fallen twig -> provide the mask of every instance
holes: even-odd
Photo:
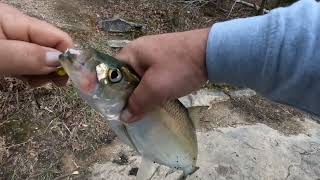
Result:
[[[183,0],[179,1],[175,1],[178,3],[183,3],[187,4],[180,10],[183,10],[192,6],[197,6],[199,8],[203,6],[204,6],[210,2],[210,0],[191,0],[189,1]]]
[[[178,3],[185,3],[189,4],[200,3],[207,3],[210,1],[208,0],[191,0],[189,1],[183,0],[179,1],[175,1]]]
[[[231,14],[237,2],[237,0],[233,3],[233,4],[227,16],[228,19]]]
[[[51,171],[52,168],[57,165],[60,161],[56,161],[56,162],[52,164],[51,162],[50,166],[51,167],[49,167],[45,170],[37,174],[31,176],[27,178],[27,180],[31,179],[35,179],[35,177],[41,176],[41,175],[50,171]]]
[[[239,3],[245,5],[249,7],[251,7],[257,10],[258,11],[261,9],[260,6],[259,6],[255,4],[251,3],[241,0],[235,0],[236,3]],[[263,10],[262,10],[264,14],[271,12],[270,11],[270,10],[263,8]]]
[[[21,143],[15,144],[8,146],[0,148],[1,149],[10,149],[15,147],[22,146],[30,142],[32,139],[31,138],[26,141]]]
[[[260,7],[257,13],[258,15],[265,14],[264,11],[263,12],[265,5],[266,7],[267,1],[268,0],[262,0],[261,5],[260,3]]]
[[[66,179],[71,176],[79,175],[80,174],[79,171],[74,171],[74,172],[62,175],[58,177],[54,178],[54,180],[57,180]]]
[[[253,8],[259,12],[260,11],[262,11],[264,15],[265,14],[270,12],[270,10],[263,8],[262,8],[259,6],[253,3],[251,3],[241,0],[235,0],[234,3],[231,8],[227,16],[227,18],[229,18],[231,14],[232,13],[234,8],[237,3],[239,3],[247,6]],[[262,5],[264,6],[264,2]]]
[[[8,120],[6,120],[0,123],[0,127],[4,125],[5,124],[12,122]]]
[[[70,130],[66,124],[64,122],[63,124],[66,129],[67,129],[71,136],[71,134],[72,134]]]

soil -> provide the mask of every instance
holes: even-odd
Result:
[[[0,179],[85,179],[88,175],[88,167],[97,162],[110,161],[115,137],[102,118],[79,98],[76,92],[70,85],[60,88],[50,85],[44,87],[32,89],[22,82],[13,78],[0,78]],[[117,52],[107,46],[107,39],[127,39],[131,40],[144,35],[181,31],[207,27],[214,23],[231,19],[256,15],[256,11],[252,8],[238,4],[230,11],[234,1],[228,0],[224,1],[218,0],[207,3],[203,1],[169,1],[157,0],[153,1],[137,0],[75,0],[71,1],[59,0],[0,0],[0,2],[7,3],[19,9],[29,15],[46,21],[53,24],[67,32],[72,36],[75,42],[81,46],[92,46],[100,50],[110,53]],[[275,108],[267,106],[264,100],[254,99],[234,101],[222,106],[235,106],[240,110],[229,113],[247,113],[258,118],[267,119],[265,123],[269,124],[277,129],[285,129],[284,133],[291,134],[302,132],[302,130],[288,127],[288,121],[292,116],[292,111],[283,110],[275,113]],[[97,27],[97,22],[101,19],[111,18],[119,16],[125,19],[143,24],[147,27],[141,31],[124,34],[112,34],[104,32]],[[218,110],[213,108],[199,114],[202,118],[202,123],[206,121],[204,117],[216,117]],[[113,161],[117,163],[126,163],[127,159],[126,155],[118,154],[119,159]],[[226,124],[216,119],[210,119],[214,127],[224,126]],[[244,119],[243,123],[253,123]],[[221,88],[231,88],[225,85]],[[137,172],[133,169],[132,174]]]

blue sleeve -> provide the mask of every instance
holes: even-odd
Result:
[[[302,0],[286,8],[278,8],[263,16],[240,19],[214,24],[210,31],[207,45],[206,62],[209,80],[218,83],[222,82],[231,84],[237,86],[244,86],[255,90],[262,95],[274,101],[285,104],[294,106],[305,111],[315,114],[320,115],[320,4],[313,0]]]

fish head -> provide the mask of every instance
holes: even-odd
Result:
[[[69,49],[64,53],[59,58],[62,65],[66,72],[69,76],[74,86],[79,92],[82,98],[86,100],[89,104],[105,116],[109,117],[112,116],[119,116],[125,105],[130,95],[139,82],[138,75],[126,64],[108,55],[91,48],[78,50],[74,49]]]
[[[59,56],[60,63],[61,63],[64,69],[72,81],[73,85],[82,93],[85,94],[89,94],[94,92],[98,87],[98,82],[96,77],[95,68],[98,62],[91,58],[92,56],[91,52],[90,51],[86,51],[74,49],[68,49],[67,51]]]

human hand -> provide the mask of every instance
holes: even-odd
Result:
[[[61,77],[50,73],[54,72],[60,65],[58,61],[58,57],[61,52],[72,46],[72,40],[66,33],[43,21],[25,15],[16,9],[7,5],[0,3],[0,75],[13,76],[19,77],[29,82],[31,86],[38,86],[51,81],[58,85],[62,85],[66,83],[67,79],[67,76]]]
[[[132,67],[142,78],[140,83],[129,98],[127,106],[121,116],[121,120],[128,122],[133,122],[137,120],[145,113],[160,105],[165,101],[175,99],[188,94],[195,90],[199,89],[207,80],[207,74],[205,64],[205,56],[206,46],[209,29],[202,29],[200,30],[196,30],[178,33],[174,33],[151,36],[142,37],[132,42],[120,52],[117,56],[118,59],[123,61],[132,66]]]

